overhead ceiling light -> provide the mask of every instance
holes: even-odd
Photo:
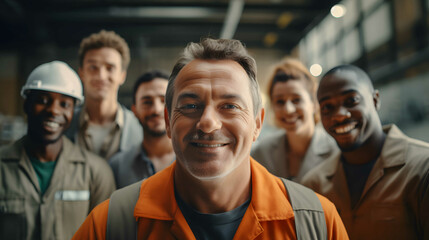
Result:
[[[340,18],[342,17],[346,14],[346,10],[347,11],[345,6],[341,4],[337,4],[333,6],[330,11],[331,15],[336,18]]]
[[[277,21],[277,26],[281,29],[283,29],[287,27],[293,19],[293,14],[287,12],[283,12],[279,17]]]
[[[202,7],[113,7],[109,9],[109,15],[117,17],[135,17],[158,18],[207,18],[215,13],[208,8]]]
[[[265,46],[270,47],[271,47],[276,43],[278,39],[278,35],[276,33],[270,32],[266,34],[263,41],[264,41]]]
[[[318,64],[314,64],[310,66],[310,73],[315,77],[316,77],[320,76],[323,70],[322,66]]]

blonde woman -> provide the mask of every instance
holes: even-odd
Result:
[[[318,105],[316,97],[317,81],[309,72],[307,68],[299,60],[291,58],[286,58],[274,67],[268,85],[268,94],[274,114],[275,122],[278,127],[284,130],[276,132],[262,139],[253,146],[251,155],[256,160],[266,167],[270,172],[278,176],[290,179],[299,183],[305,173],[324,160],[329,158],[338,153],[339,151],[334,141],[324,130],[318,123],[320,119]]]

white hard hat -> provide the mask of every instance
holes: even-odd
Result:
[[[25,84],[21,90],[21,96],[25,98],[29,90],[39,90],[48,91],[52,92],[59,93],[72,97],[76,99],[78,104],[82,102],[84,98],[83,96],[82,85],[79,77],[76,72],[65,63],[60,61],[54,61],[47,63],[43,64],[35,68],[30,74]]]

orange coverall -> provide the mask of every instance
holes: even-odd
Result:
[[[251,163],[252,189],[251,201],[235,234],[234,239],[296,239],[294,213],[288,199],[284,185],[279,178],[271,174],[267,170],[254,160],[250,159]],[[193,234],[176,202],[174,191],[174,171],[176,164],[175,162],[171,166],[147,179],[141,185],[139,198],[134,211],[134,215],[138,221],[138,239],[195,239]],[[74,236],[73,240],[83,239],[94,240],[105,239],[109,200],[106,200],[95,208],[86,219]],[[348,239],[347,233],[334,205],[328,200],[322,196],[318,195],[325,213],[328,239]]]

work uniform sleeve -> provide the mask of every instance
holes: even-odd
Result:
[[[91,181],[90,190],[91,194],[90,201],[90,210],[91,210],[100,203],[109,198],[112,193],[116,190],[116,186],[114,178],[112,171],[110,167],[105,160],[98,157],[94,159],[90,159],[91,169]]]
[[[338,213],[334,204],[326,198],[322,196],[318,193],[317,195],[321,203],[322,207],[324,211],[326,223],[327,227],[328,239],[338,239],[345,240],[349,239],[349,238],[344,225]]]
[[[81,239],[90,240],[101,240],[105,239],[107,220],[108,214],[109,200],[106,200],[94,208],[74,235],[72,240],[83,240]]]

